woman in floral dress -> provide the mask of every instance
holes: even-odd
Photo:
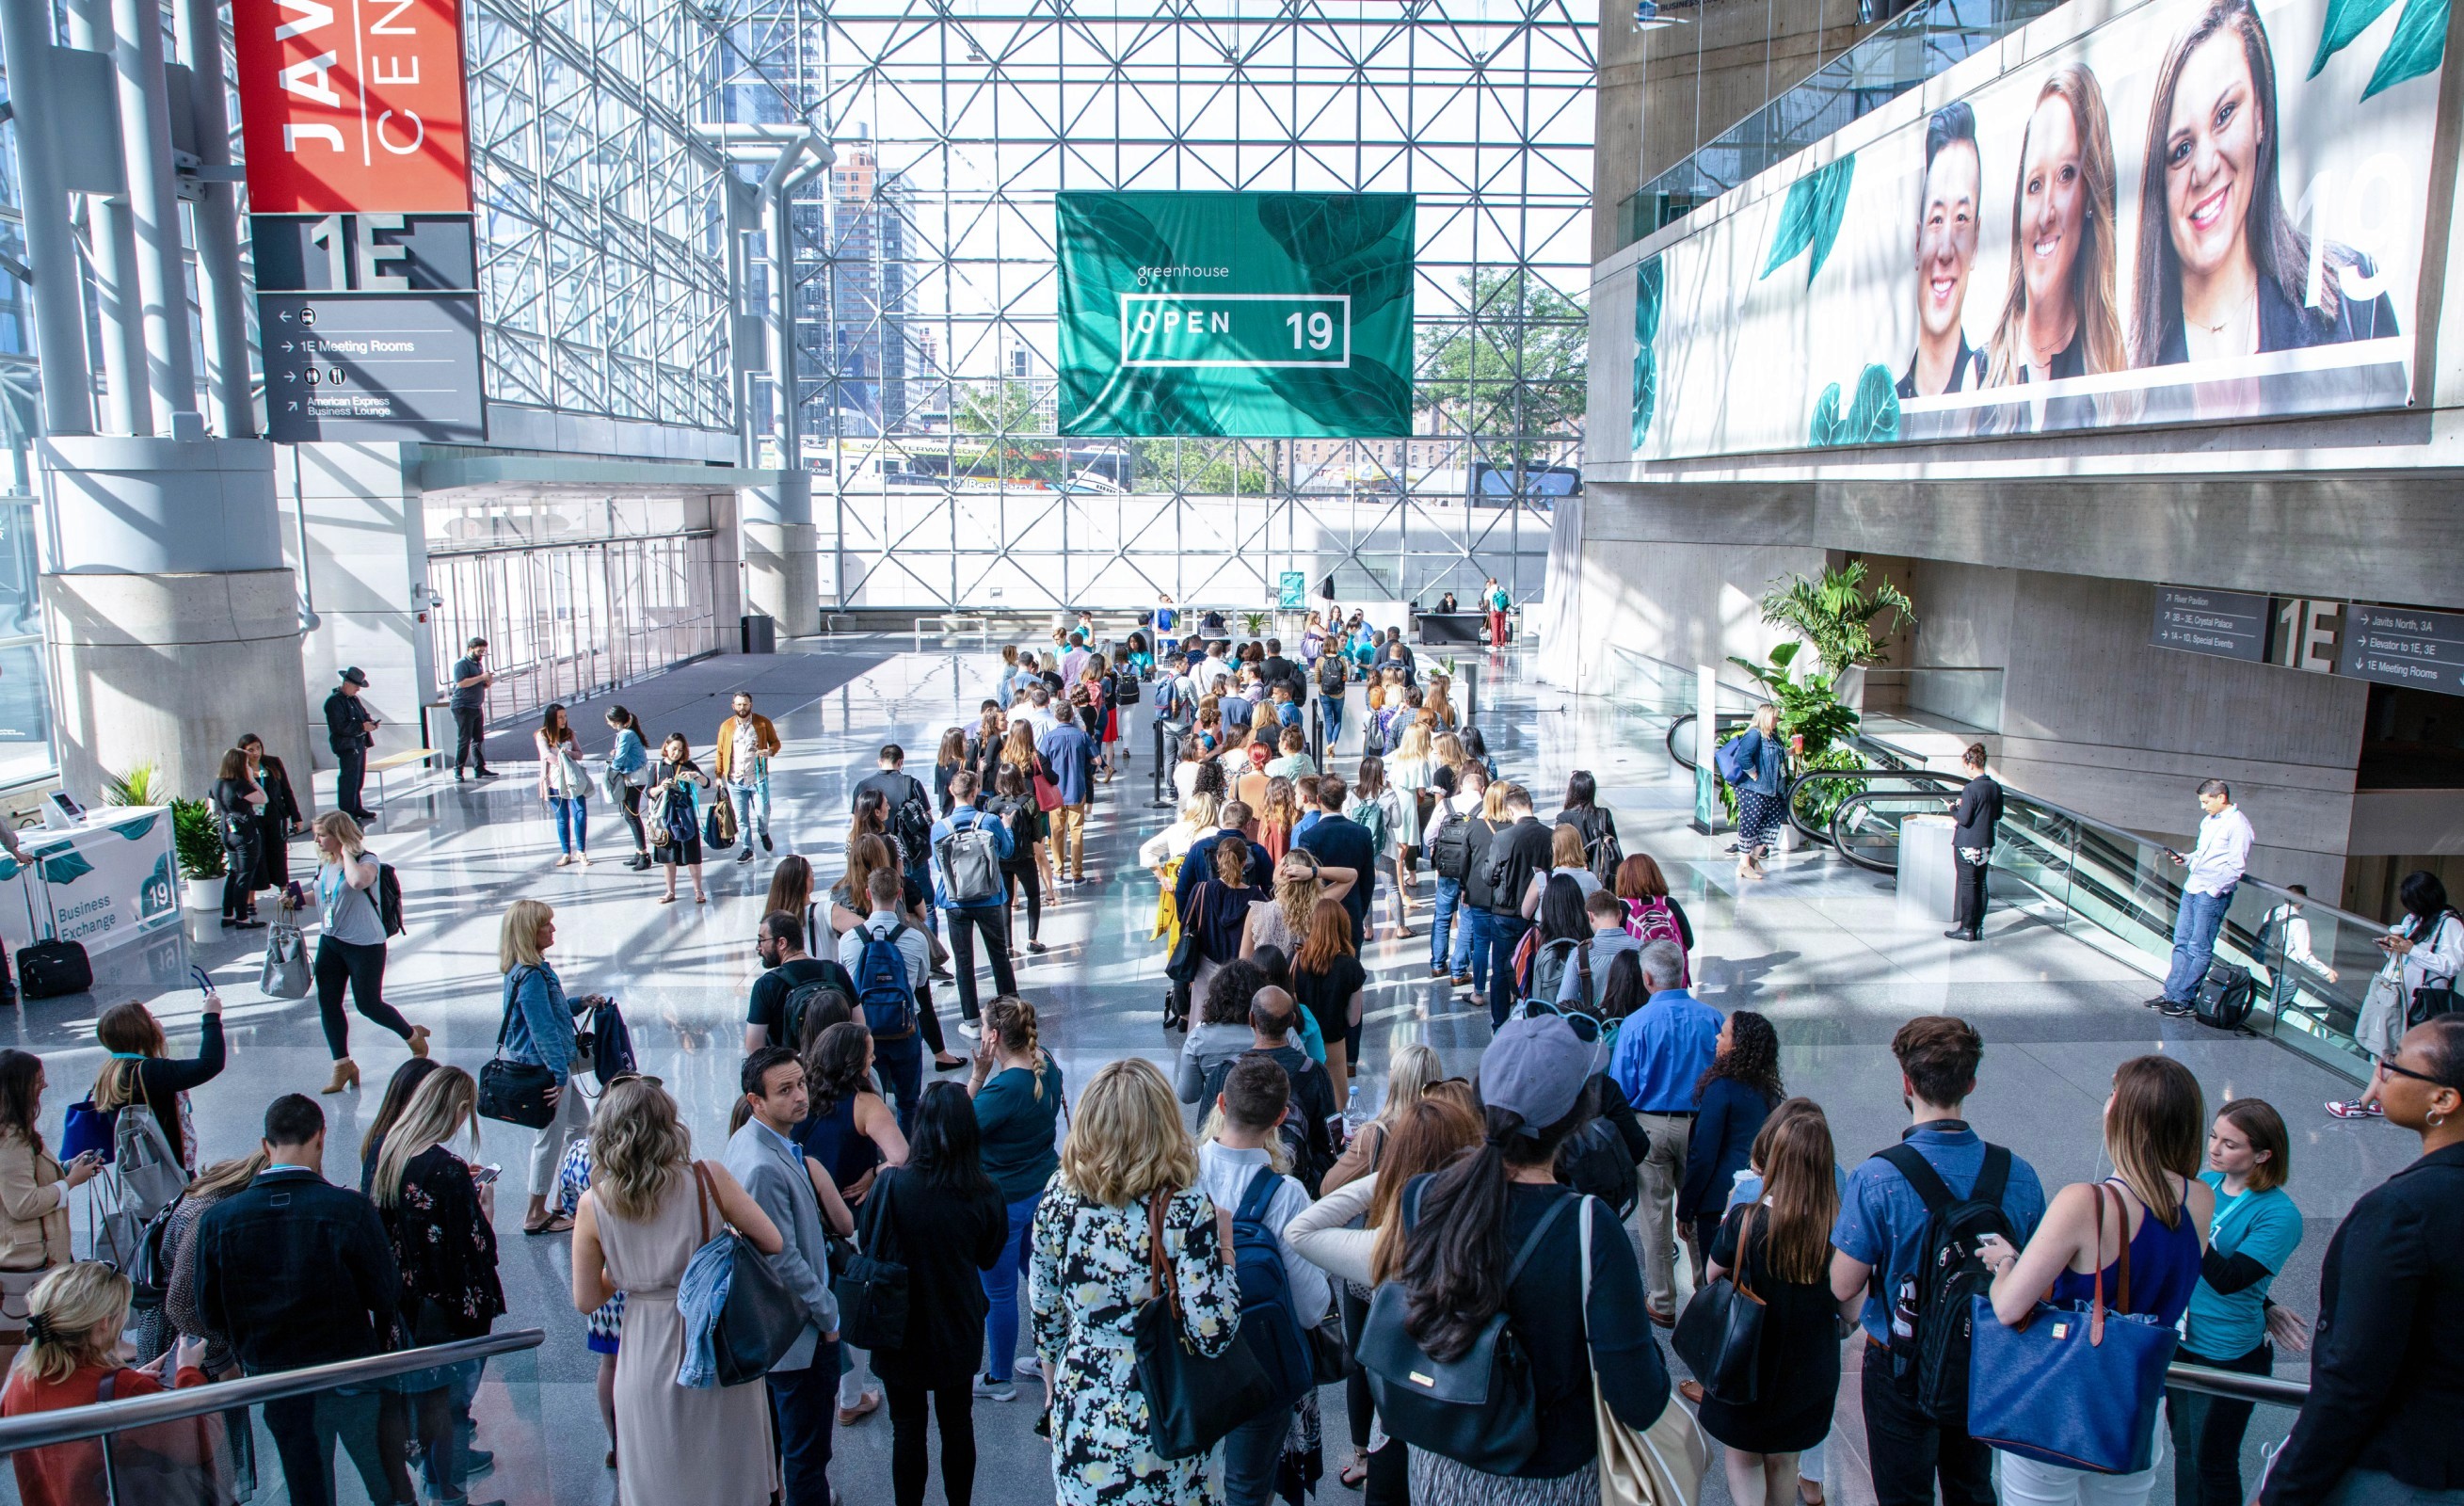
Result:
[[[1150,1295],[1148,1249],[1151,1201],[1164,1197],[1163,1251],[1173,1267],[1187,1330],[1201,1354],[1221,1354],[1237,1330],[1240,1301],[1227,1220],[1196,1185],[1196,1160],[1172,1090],[1158,1071],[1143,1059],[1128,1059],[1099,1071],[1075,1105],[1059,1168],[1035,1216],[1030,1291],[1034,1336],[1050,1408],[1055,1497],[1060,1506],[1208,1506],[1206,1457],[1166,1461],[1153,1451],[1147,1404],[1136,1383],[1133,1322],[1140,1301]]]

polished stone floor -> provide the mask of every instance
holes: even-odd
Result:
[[[1691,781],[1668,763],[1658,723],[1606,702],[1529,688],[1511,653],[1491,656],[1480,720],[1505,773],[1555,792],[1573,767],[1593,768],[1630,851],[1647,847],[1666,864],[1696,928],[1703,992],[1723,1008],[1759,1008],[1778,1024],[1788,1086],[1824,1102],[1844,1156],[1889,1144],[1904,1121],[1887,1039],[1908,1015],[1949,1009],[1973,1019],[1989,1040],[1974,1121],[2034,1161],[2050,1185],[2099,1173],[2098,1117],[2112,1066],[2135,1052],[2165,1050],[2193,1065],[2213,1099],[2256,1095],[2277,1103],[2296,1129],[2292,1190],[2311,1228],[2276,1293],[2309,1312],[2326,1234],[2352,1198],[2410,1158],[2410,1138],[2380,1124],[2343,1125],[2319,1112],[2344,1086],[2321,1069],[2269,1042],[2225,1037],[2143,1010],[2146,974],[2021,909],[1997,913],[1984,946],[1959,946],[1898,906],[1888,881],[1807,853],[1784,860],[1771,880],[1740,890],[1717,839],[1690,832]],[[678,1095],[703,1153],[716,1153],[735,1087],[738,1035],[767,862],[709,864],[710,905],[657,904],[658,877],[627,871],[621,824],[593,808],[594,867],[556,869],[554,828],[521,764],[487,786],[396,775],[371,847],[401,872],[411,931],[393,945],[385,993],[413,1020],[433,1027],[440,1054],[473,1071],[488,1057],[499,1019],[497,920],[515,898],[544,898],[560,912],[555,959],[569,990],[609,992],[625,1003],[644,1065]],[[1125,1053],[1167,1063],[1178,1041],[1160,1030],[1161,956],[1149,939],[1155,891],[1133,848],[1170,815],[1150,807],[1147,748],[1097,805],[1089,883],[1044,919],[1049,952],[1023,967],[1021,986],[1043,1010],[1044,1037],[1074,1081]],[[788,744],[774,778],[778,842],[836,877],[850,787],[891,738],[926,764],[942,728],[972,720],[999,668],[991,652],[908,652],[903,639],[811,644],[837,661],[825,692],[800,705],[763,704]],[[521,1236],[517,1196],[497,1207],[510,1325],[544,1328],[544,1346],[493,1365],[477,1409],[501,1467],[476,1497],[586,1504],[612,1498],[580,1319],[568,1303],[568,1240]],[[208,1157],[244,1150],[271,1096],[322,1085],[327,1064],[313,1002],[268,1001],[257,992],[255,943],[229,941],[208,914],[193,949],[226,990],[231,1066],[194,1098]],[[1394,1045],[1425,1040],[1468,1073],[1488,1034],[1485,1008],[1428,979],[1425,934],[1373,943],[1367,1098]],[[978,1404],[981,1499],[1047,1499],[1046,1462],[1030,1404]],[[18,1014],[16,1042],[47,1056],[55,1099],[94,1072],[93,997],[33,1003]],[[361,1021],[352,1037],[367,1088],[328,1098],[337,1181],[356,1175],[356,1141],[403,1048]],[[101,998],[146,997],[187,1051],[196,996],[147,980],[179,977],[176,956],[104,956]],[[888,1502],[889,1424],[879,1414],[839,1433],[833,1479],[847,1501]],[[490,1123],[482,1151],[519,1186],[528,1134]],[[1869,1499],[1855,1477],[1859,1428],[1835,1433],[1835,1499]],[[1329,1500],[1348,1497],[1331,1475],[1345,1435],[1339,1389],[1328,1391]],[[2263,1410],[2254,1435],[2280,1436],[2286,1419]],[[704,753],[713,726],[683,728]],[[1716,1469],[1705,1500],[1725,1503]],[[584,748],[605,751],[594,720]]]

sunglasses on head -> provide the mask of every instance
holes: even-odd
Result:
[[[608,1079],[603,1091],[629,1082],[642,1082],[653,1087],[663,1087],[663,1079],[657,1076],[639,1073],[619,1073]]]
[[[1619,1022],[1614,1019],[1606,1021],[1577,1007],[1565,1007],[1553,1002],[1535,999],[1527,1003],[1525,1009],[1527,1016],[1555,1015],[1567,1021],[1579,1040],[1587,1044],[1615,1041]]]

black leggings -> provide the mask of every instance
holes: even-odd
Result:
[[[892,1428],[891,1474],[894,1506],[922,1506],[929,1473],[926,1429],[928,1402],[938,1419],[944,1494],[950,1506],[970,1506],[977,1461],[977,1449],[972,1421],[972,1379],[928,1390],[924,1385],[885,1381],[885,1393]]]
[[[409,1041],[413,1030],[402,1014],[382,999],[382,984],[387,947],[382,943],[353,943],[320,936],[313,966],[322,1027],[331,1054],[337,1061],[348,1056],[348,1023],[341,1006],[346,981],[356,1008],[361,1015]]]
[[[1011,918],[1022,880],[1024,886],[1027,919],[1027,940],[1033,941],[1039,938],[1042,902],[1040,881],[1032,865],[1018,867],[1004,865],[1002,869],[1005,918]],[[1010,946],[1014,957],[1018,949],[1013,919],[1010,925]]]
[[[619,810],[632,834],[637,853],[647,853],[649,844],[640,813],[643,789],[628,783],[624,786]]]
[[[262,864],[262,851],[259,839],[253,837],[241,845],[224,847],[227,868],[222,900],[223,919],[243,919],[253,907],[257,874]]]
[[[1365,1368],[1354,1359],[1348,1364],[1345,1384],[1347,1410],[1352,1441],[1355,1449],[1366,1450],[1370,1442],[1374,1406]],[[1367,1316],[1367,1303],[1355,1296],[1351,1283],[1343,1282],[1338,1286],[1340,1311],[1349,1340],[1355,1353]]]

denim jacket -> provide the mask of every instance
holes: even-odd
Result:
[[[629,727],[618,732],[608,758],[609,766],[620,774],[631,774],[646,768],[649,763],[649,756],[642,738]]]
[[[1735,784],[1738,789],[1774,796],[1782,793],[1785,745],[1775,738],[1763,736],[1758,728],[1749,727],[1739,738],[1744,744],[1745,776]]]
[[[561,1079],[568,1074],[577,1045],[575,1022],[557,974],[548,965],[524,963],[506,974],[504,984],[505,1033],[502,1052],[510,1060],[551,1068]]]

